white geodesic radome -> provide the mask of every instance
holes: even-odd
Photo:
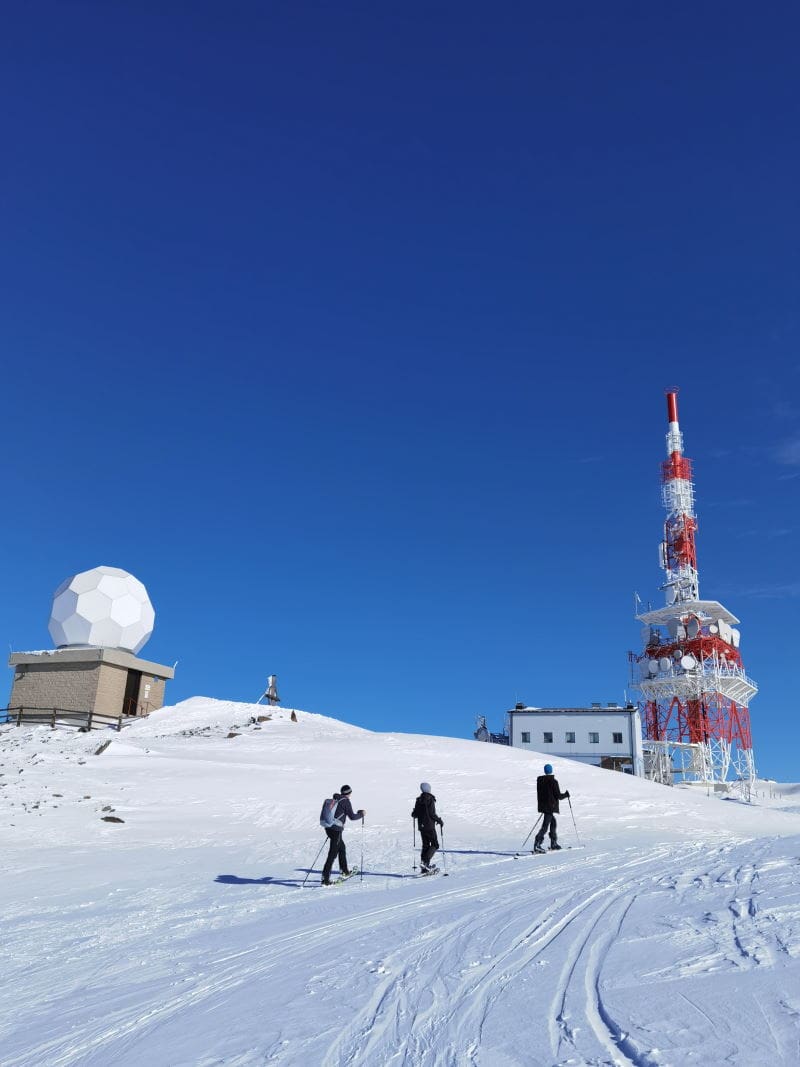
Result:
[[[119,568],[100,566],[74,575],[63,582],[55,592],[48,628],[56,647],[85,646],[122,649],[137,654],[153,632],[155,614],[145,586],[134,576]]]

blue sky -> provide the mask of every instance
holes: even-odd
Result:
[[[681,422],[697,478],[701,594],[722,600],[741,620],[744,663],[761,688],[750,710],[760,772],[797,781],[798,500],[800,461],[798,197],[800,90],[795,51],[800,18],[794,5],[636,5],[219,3],[37,3],[6,11],[0,50],[3,144],[0,344],[4,355],[5,520],[0,531],[3,567],[2,632],[13,649],[46,647],[50,594],[66,575],[102,563],[125,567],[146,583],[157,611],[156,632],[142,655],[179,666],[170,695],[254,699],[274,671],[286,702],[374,727],[468,736],[479,713],[497,727],[514,700],[547,706],[624,698],[628,650],[638,645],[632,591],[660,604],[657,546],[662,530],[658,469],[665,443],[664,387],[680,386]]]

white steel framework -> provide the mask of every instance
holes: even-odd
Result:
[[[683,439],[678,420],[676,391],[667,392],[668,425],[666,462],[662,463],[662,500],[667,512],[659,557],[666,576],[664,587],[666,606],[641,614],[643,653],[630,653],[631,685],[642,694],[645,747],[651,776],[662,782],[679,775],[685,780],[720,784],[731,776],[751,784],[756,776],[750,728],[749,703],[758,688],[745,671],[740,652],[739,620],[715,600],[700,600],[695,541],[697,525],[691,461],[683,455]]]

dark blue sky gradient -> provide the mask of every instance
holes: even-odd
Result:
[[[124,567],[146,582],[157,611],[157,630],[142,655],[180,665],[169,695],[254,699],[274,671],[286,702],[377,728],[468,735],[479,712],[497,727],[515,699],[545,706],[624,698],[628,649],[638,646],[632,591],[661,604],[656,548],[662,526],[658,471],[665,444],[664,387],[681,386],[681,422],[697,475],[701,590],[741,616],[745,665],[762,687],[751,708],[759,771],[797,781],[800,485],[799,304],[800,81],[796,53],[800,16],[795,5],[683,4],[537,4],[39,3],[6,9],[0,44],[2,128],[0,287],[4,394],[5,520],[2,526],[2,631],[14,649],[46,647],[50,593],[67,574],[101,563]]]

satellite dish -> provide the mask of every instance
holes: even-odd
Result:
[[[676,661],[680,661],[684,654],[682,649],[675,649],[673,653],[673,657]]]
[[[691,639],[696,638],[700,630],[700,626],[699,621],[695,618],[691,618],[688,622],[686,627],[688,636]]]
[[[718,625],[712,624],[709,627],[709,633],[712,634],[717,634],[719,631]]]
[[[740,644],[740,630],[733,628],[731,630],[731,640],[734,648],[739,648]]]
[[[643,660],[640,664],[640,671],[642,678],[646,678],[650,672],[650,667],[648,661]]]
[[[654,675],[658,673],[659,666],[657,660],[651,659],[648,664],[648,670],[651,675]]]
[[[668,671],[671,667],[671,660],[667,657],[662,657],[659,661],[659,666],[660,670],[664,671]]]
[[[681,667],[686,671],[693,670],[697,665],[697,661],[693,655],[688,654],[681,657]]]

